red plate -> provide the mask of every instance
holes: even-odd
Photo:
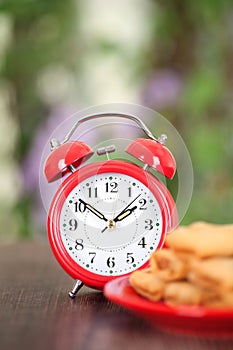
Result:
[[[105,284],[104,292],[105,296],[113,302],[130,310],[153,323],[157,327],[169,331],[181,333],[219,337],[233,337],[233,309],[208,308],[199,306],[186,306],[172,307],[160,302],[152,302],[138,295],[130,285],[128,276],[117,278]]]

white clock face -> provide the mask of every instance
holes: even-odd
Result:
[[[70,257],[79,265],[83,268],[95,274],[107,276],[114,276],[126,274],[138,268],[147,262],[151,254],[157,247],[160,242],[162,233],[162,218],[161,209],[153,193],[142,183],[134,178],[127,175],[116,173],[104,173],[90,177],[76,186],[70,193],[66,199],[62,208],[60,218],[60,230],[63,243]]]

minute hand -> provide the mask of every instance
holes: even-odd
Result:
[[[127,210],[132,204],[133,203],[136,201],[141,194],[140,194],[132,200],[123,210],[124,211],[122,211],[116,216],[117,217],[112,220],[115,221],[121,221],[116,219],[122,216],[121,215],[127,212]],[[128,216],[132,211],[127,215]],[[135,207],[134,210],[136,209]]]
[[[136,209],[138,207],[134,207],[131,209],[127,210],[132,204],[133,203],[136,201],[141,194],[140,194],[130,202],[124,209],[124,210],[121,211],[113,220],[113,222],[121,221],[122,220],[126,217],[132,213],[132,211]],[[105,232],[108,228],[108,226],[106,226],[101,232],[101,233]]]

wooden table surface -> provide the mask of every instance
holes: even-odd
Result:
[[[143,349],[186,350],[200,350],[205,349],[224,350],[233,349],[233,340],[227,339],[212,339],[174,334],[163,332],[155,328],[145,321],[106,300],[102,293],[85,287],[79,293],[75,300],[71,300],[66,292],[71,289],[73,282],[57,264],[46,242],[30,241],[10,244],[0,244],[0,349],[35,350],[39,349],[74,350],[80,349],[87,350],[91,349],[100,350],[110,349],[131,350]]]

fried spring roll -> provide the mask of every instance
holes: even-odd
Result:
[[[214,258],[199,260],[195,260],[192,262],[191,271],[188,278],[194,283],[199,286],[203,288],[215,290],[220,292],[225,291],[233,291],[233,258],[223,257],[218,257]]]
[[[180,281],[178,282],[171,282],[166,284],[164,291],[164,302],[170,305],[199,305],[201,301],[202,297],[202,295],[201,291],[197,286],[193,285],[192,284],[185,281]]]
[[[155,301],[157,301],[161,299],[163,295],[164,285],[164,284],[156,275],[152,273],[150,269],[145,269],[147,270],[139,270],[132,273],[129,278],[130,282],[130,283],[137,293],[145,297],[150,300]]]
[[[156,251],[151,255],[150,262],[152,272],[154,273],[160,278],[165,281],[172,281],[182,279],[186,277],[187,273],[187,264],[186,264],[178,258],[174,252],[168,249],[164,249]]]
[[[221,295],[216,296],[204,301],[204,305],[212,307],[229,308],[233,308],[233,291],[225,293],[224,294],[220,296]]]
[[[216,256],[233,256],[233,225],[218,225],[197,223],[186,227],[181,227],[174,231],[174,232],[167,236],[166,241],[167,246],[173,250],[179,252],[186,253],[190,253],[195,255],[200,258],[204,258]]]

